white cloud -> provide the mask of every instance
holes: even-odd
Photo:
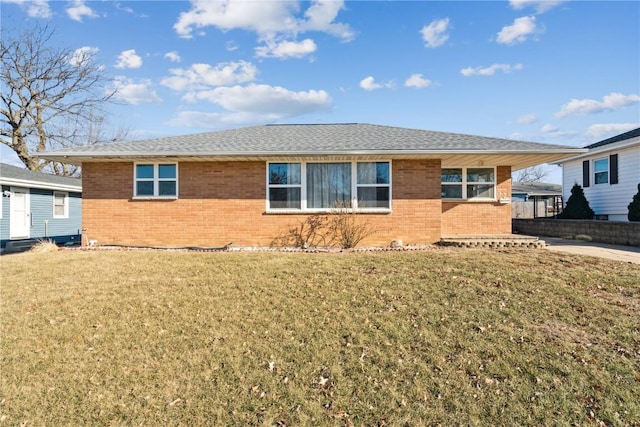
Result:
[[[434,48],[441,46],[448,40],[449,36],[447,32],[449,25],[449,18],[444,19],[432,21],[429,25],[424,26],[420,32],[421,32],[426,47]]]
[[[418,73],[414,73],[416,74],[412,74],[405,82],[404,85],[407,87],[424,88],[429,86],[433,83],[430,80],[423,78],[423,75]]]
[[[161,84],[177,91],[186,90],[197,90],[204,89],[211,86],[220,86],[232,84],[249,82],[255,80],[257,73],[256,67],[251,63],[245,61],[233,62],[220,63],[213,67],[208,64],[197,63],[186,69],[170,69],[171,76],[161,80]]]
[[[640,96],[633,94],[626,95],[619,93],[612,92],[612,93],[603,97],[602,101],[599,101],[591,99],[573,99],[562,106],[560,110],[554,115],[558,120],[573,115],[585,115],[603,112],[604,111],[612,111],[617,110],[634,103],[640,102]]]
[[[180,37],[191,38],[193,29],[214,26],[223,31],[235,29],[242,29],[256,32],[260,34],[267,34],[295,30],[295,20],[291,18],[298,8],[297,2],[275,2],[267,1],[253,2],[233,0],[211,2],[207,0],[191,0],[191,10],[181,13],[177,21],[174,25],[174,29]]]
[[[115,66],[115,68],[123,69],[124,68],[140,68],[142,65],[142,58],[135,53],[137,52],[133,49],[122,51],[118,57],[118,61]]]
[[[587,129],[586,133],[589,137],[596,138],[602,138],[606,136],[614,136],[640,127],[640,123],[609,123],[605,124],[596,124],[592,125]]]
[[[196,111],[179,111],[176,116],[169,120],[167,124],[174,126],[187,127],[192,127],[206,129],[218,129],[228,127],[232,127],[249,124],[274,122],[278,119],[277,115],[270,116],[266,115],[257,115],[246,113],[212,113]]]
[[[268,42],[266,46],[262,46],[255,49],[257,57],[269,58],[268,57],[284,59],[290,57],[301,58],[316,51],[317,47],[314,41],[310,39],[306,39],[300,42],[284,41],[280,43]]]
[[[546,124],[540,128],[540,132],[547,134],[551,133],[555,133],[559,131],[559,129],[555,126],[550,124]]]
[[[121,76],[114,79],[114,87],[116,90],[114,97],[123,101],[129,104],[137,105],[142,104],[157,103],[161,103],[162,99],[157,94],[151,87],[151,80],[142,80],[137,83],[130,79]]]
[[[48,1],[44,0],[1,0],[0,3],[6,3],[19,5],[22,10],[26,9],[27,15],[32,18],[48,19],[52,17],[52,13]]]
[[[526,16],[515,19],[512,25],[506,26],[497,34],[497,42],[501,44],[513,45],[513,44],[525,42],[528,36],[542,31],[536,26],[536,18],[533,16]]]
[[[530,124],[534,123],[538,121],[538,118],[536,114],[531,113],[522,115],[515,120],[519,124]]]
[[[374,77],[370,76],[369,76],[361,80],[359,84],[361,88],[365,90],[370,91],[382,88],[383,86],[374,82]]]
[[[76,49],[73,54],[69,59],[69,63],[77,66],[92,60],[99,53],[99,49],[96,47],[92,47],[87,46]]]
[[[71,19],[79,22],[83,22],[83,17],[93,18],[97,18],[98,16],[90,7],[85,4],[84,0],[74,0],[71,6],[66,9],[67,14]]]
[[[229,111],[265,115],[271,115],[279,118],[292,117],[313,112],[327,110],[330,106],[332,101],[328,93],[322,90],[314,90],[295,92],[276,86],[250,84],[246,86],[220,87],[210,90],[193,93],[193,98],[207,101],[216,104]]]
[[[181,62],[181,58],[178,53],[179,52],[173,51],[169,51],[171,52],[167,52],[164,56],[164,58],[168,59],[172,62],[176,62],[177,63]]]
[[[540,14],[545,12],[553,8],[566,1],[567,0],[509,0],[510,6],[516,10],[520,10],[529,7],[535,8],[536,12]]]
[[[315,0],[305,12],[306,21],[300,22],[298,30],[302,32],[309,31],[314,31],[325,32],[338,37],[346,41],[351,41],[356,36],[348,24],[332,22],[337,18],[338,13],[344,8],[344,1],[328,0]]]
[[[191,0],[191,10],[181,13],[177,21],[174,25],[174,29],[180,37],[191,38],[194,29],[213,26],[223,31],[235,29],[241,29],[256,32],[261,40],[270,39],[285,35],[294,35],[307,31],[319,31],[337,36],[346,41],[353,39],[354,33],[347,24],[334,22],[337,15],[344,7],[344,2],[340,0],[313,0],[301,19],[296,16],[300,11],[300,1],[257,1],[235,0],[218,1],[202,0]]]
[[[382,83],[376,83],[373,76],[368,76],[360,81],[359,85],[363,89],[368,91],[372,91],[378,89],[385,88],[390,88],[394,87],[394,82],[390,81]]]
[[[549,124],[545,124],[539,130],[541,134],[538,138],[545,140],[560,138],[572,138],[578,135],[578,132],[572,131],[564,131],[553,125]]]
[[[483,76],[493,76],[496,71],[501,71],[507,74],[513,71],[522,70],[524,65],[520,64],[516,64],[512,65],[508,64],[494,64],[488,67],[477,66],[479,67],[469,67],[465,68],[460,71],[463,76],[467,77],[476,75]]]

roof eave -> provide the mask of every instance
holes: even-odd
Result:
[[[563,158],[589,151],[585,149],[577,148],[563,149],[513,150],[398,150],[394,151],[386,150],[353,150],[343,151],[339,150],[325,151],[267,151],[245,152],[232,151],[224,152],[203,152],[199,153],[187,152],[131,152],[127,153],[111,152],[92,153],[70,152],[58,152],[41,155],[41,157],[50,160],[68,163],[77,163],[106,160],[113,161],[119,160],[126,161],[137,159],[183,158],[217,159],[221,160],[249,158],[280,158],[303,157],[368,156],[386,156],[390,158],[416,157],[433,158],[456,155],[478,155],[482,156],[503,155],[557,155]]]
[[[42,181],[27,180],[4,177],[0,178],[0,184],[8,186],[12,186],[28,188],[32,188],[52,190],[56,190],[74,192],[82,192],[82,185],[73,185],[54,183],[40,182]]]

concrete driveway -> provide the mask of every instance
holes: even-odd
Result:
[[[582,255],[586,255],[598,257],[625,262],[640,264],[640,247],[607,244],[564,239],[552,237],[539,236],[541,240],[546,242],[546,250]]]

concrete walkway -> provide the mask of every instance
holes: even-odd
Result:
[[[586,255],[604,258],[619,261],[640,264],[640,247],[607,244],[564,239],[544,236],[538,236],[542,240],[548,245],[544,248],[551,251],[568,253],[580,255]]]

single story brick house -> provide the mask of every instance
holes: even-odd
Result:
[[[127,245],[173,247],[190,246],[215,247],[231,243],[246,246],[267,246],[276,237],[316,213],[331,212],[337,205],[348,206],[376,230],[362,245],[388,245],[395,240],[402,240],[404,244],[425,244],[438,242],[443,236],[495,234],[511,234],[511,171],[576,155],[585,150],[565,146],[366,124],[297,124],[292,125],[265,125],[204,133],[128,142],[116,142],[45,153],[47,159],[82,165],[83,189],[83,224],[89,239],[98,241],[98,245]]]

